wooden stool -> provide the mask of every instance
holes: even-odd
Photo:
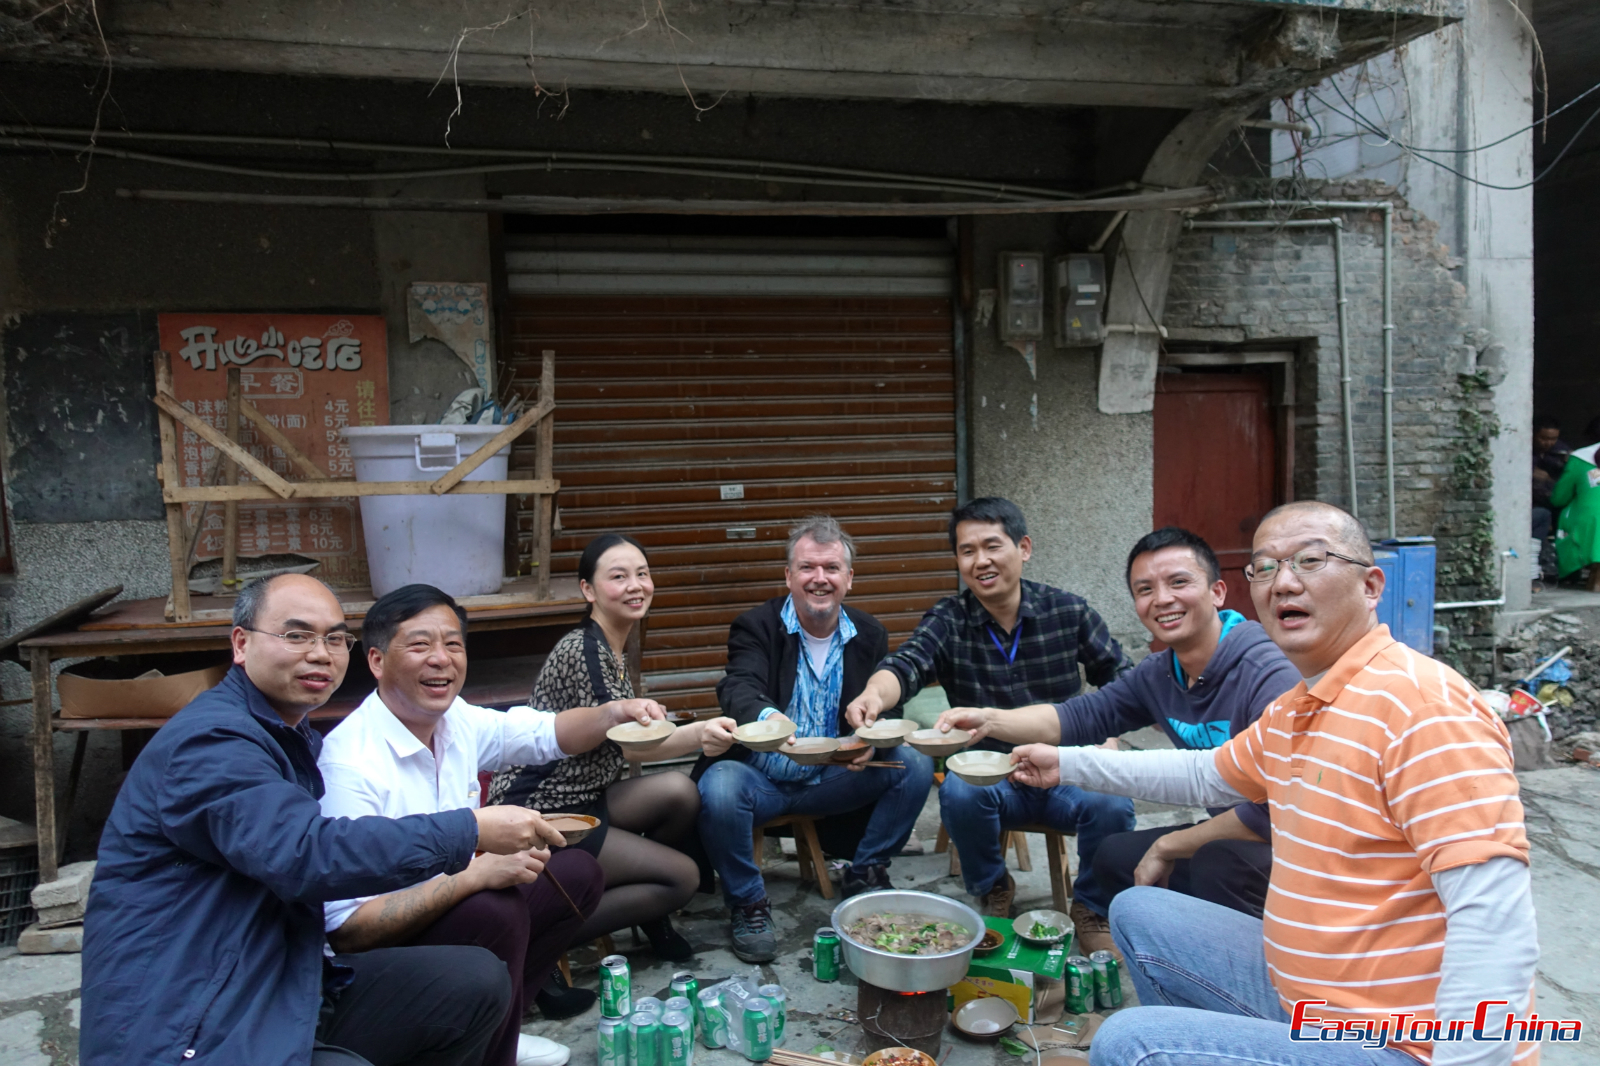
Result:
[[[1002,856],[1009,850],[1015,850],[1018,871],[1032,872],[1030,849],[1022,832],[1002,830],[1000,837]],[[934,853],[949,852],[949,876],[959,876],[961,871],[960,861],[958,852],[951,848],[947,829],[941,823],[935,844]]]
[[[755,828],[753,832],[753,855],[759,868],[761,864],[765,835],[768,830],[783,827],[791,827],[794,831],[801,881],[815,880],[823,899],[834,899],[834,891],[828,875],[826,861],[816,833],[815,823],[813,817],[801,815],[787,815],[772,820]]]
[[[1054,909],[1064,913],[1068,911],[1073,895],[1066,838],[1076,834],[1041,825],[1030,825],[1002,831],[1000,837],[1003,862],[1007,849],[1015,849],[1017,860],[1017,869],[1022,872],[1031,872],[1031,858],[1024,834],[1039,833],[1046,839]],[[934,848],[935,853],[950,851],[950,876],[959,876],[961,871],[958,852],[951,846],[947,829],[941,824]]]

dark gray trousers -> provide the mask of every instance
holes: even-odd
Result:
[[[513,991],[506,965],[487,949],[471,946],[406,946],[338,956],[336,962],[355,969],[355,979],[323,1014],[312,1056],[312,1066],[479,1066],[506,1016]]]

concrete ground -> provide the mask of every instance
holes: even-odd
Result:
[[[1541,960],[1538,985],[1539,1012],[1544,1017],[1581,1018],[1590,1025],[1600,1023],[1600,968],[1594,960],[1594,930],[1600,927],[1600,771],[1573,767],[1521,774],[1533,855],[1534,892],[1540,915]],[[800,884],[796,862],[774,858],[767,880],[781,939],[779,959],[760,969],[764,980],[782,983],[789,993],[790,1026],[787,1048],[806,1052],[825,1044],[843,1053],[857,1050],[861,1031],[854,1023],[855,987],[849,973],[838,983],[821,984],[810,977],[808,954],[813,930],[826,922],[831,907],[813,887]],[[25,957],[0,948],[0,1066],[65,1066],[76,1062],[79,970],[78,956]],[[728,918],[720,899],[698,895],[677,926],[700,951],[688,967],[705,981],[748,968],[728,951]],[[936,798],[931,797],[916,830],[928,853],[895,860],[894,884],[965,898],[959,880],[948,876],[948,856],[931,852],[938,826]],[[545,1023],[534,1011],[525,1028],[571,1045],[573,1066],[595,1066],[594,1012],[562,1023]],[[632,962],[635,995],[663,993],[676,966],[659,962],[624,931],[615,944]],[[993,1044],[970,1042],[947,1029],[941,1066],[1001,1066],[1011,1058]],[[1030,839],[1035,871],[1017,874],[1019,907],[1050,904],[1043,838]],[[1600,1062],[1600,1042],[1594,1036],[1578,1045],[1548,1045],[1542,1053],[1545,1066]],[[1187,811],[1140,804],[1140,826],[1167,824],[1187,817]],[[588,949],[572,954],[578,983],[594,987],[596,955]],[[697,1050],[702,1061],[734,1066],[741,1060],[731,1052]]]

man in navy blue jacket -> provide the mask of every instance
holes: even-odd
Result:
[[[510,1001],[510,979],[501,961],[483,947],[404,947],[326,958],[323,902],[391,891],[467,867],[476,849],[525,856],[531,881],[561,837],[530,810],[502,807],[399,818],[326,819],[320,812],[319,736],[304,719],[339,687],[348,666],[351,638],[338,599],[316,579],[291,574],[255,583],[240,593],[231,640],[235,666],[218,686],[194,700],[157,733],[130,770],[103,833],[85,924],[80,1061],[86,1066],[162,1063],[347,1066],[478,1064]]]
[[[1013,710],[955,708],[941,716],[939,728],[965,728],[1012,743],[1094,744],[1146,726],[1160,727],[1179,749],[1216,748],[1255,721],[1267,704],[1302,680],[1298,672],[1257,623],[1223,607],[1226,591],[1214,552],[1203,539],[1185,529],[1167,527],[1143,536],[1129,554],[1126,576],[1140,621],[1169,650],[1149,655],[1135,669],[1102,688],[1055,705],[1036,705]],[[1233,808],[1212,810],[1206,822],[1118,833],[1107,837],[1097,850],[1092,866],[1104,902],[1135,884],[1167,887],[1261,917],[1271,863],[1270,826],[1266,805],[1244,803]],[[998,839],[999,825],[984,837]]]

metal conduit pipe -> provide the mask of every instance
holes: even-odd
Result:
[[[1266,199],[1225,202],[1192,209],[1191,213],[1198,214],[1226,210],[1377,210],[1383,212],[1383,354],[1384,440],[1388,531],[1389,538],[1397,536],[1397,503],[1395,489],[1393,398],[1395,390],[1394,367],[1394,335],[1396,328],[1393,311],[1392,267],[1393,253],[1393,219],[1394,203],[1390,201],[1340,201],[1332,200],[1282,201]]]
[[[1271,221],[1258,220],[1240,221],[1185,221],[1186,229],[1237,229],[1332,228],[1336,287],[1337,328],[1340,357],[1340,374],[1343,430],[1345,447],[1350,514],[1359,518],[1352,406],[1350,386],[1351,378],[1346,307],[1348,302],[1343,249],[1343,219],[1326,219]]]

